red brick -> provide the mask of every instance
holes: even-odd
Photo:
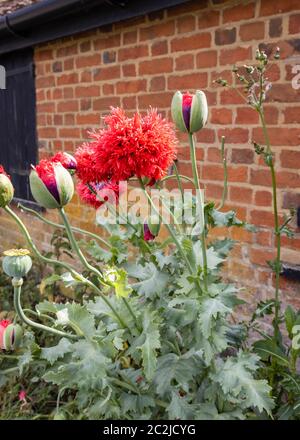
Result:
[[[120,67],[121,66],[117,65],[116,66],[112,66],[103,68],[95,69],[94,74],[94,78],[93,76],[94,81],[99,81],[110,80],[118,78],[120,78],[121,72]]]
[[[81,136],[81,132],[79,128],[60,128],[59,131],[59,136],[63,138],[80,138]]]
[[[80,47],[80,52],[83,53],[87,52],[91,50],[91,41],[87,40],[89,41],[84,41],[80,44],[79,49]]]
[[[94,48],[95,50],[99,50],[108,49],[108,48],[120,46],[121,42],[120,34],[113,34],[115,35],[105,36],[104,36],[100,38],[93,41]]]
[[[287,150],[283,150],[280,155],[281,166],[284,168],[288,168],[299,169],[300,165],[300,151]]]
[[[125,94],[138,93],[144,91],[146,91],[147,85],[147,81],[144,79],[137,79],[139,80],[134,80],[118,82],[116,86],[117,95],[118,94]]]
[[[68,56],[75,55],[78,53],[78,46],[77,44],[73,44],[71,45],[60,47],[57,51],[57,56],[60,57],[64,57]]]
[[[272,195],[270,191],[257,190],[255,194],[255,204],[259,206],[270,206],[272,202]]]
[[[245,104],[245,101],[235,89],[233,89],[227,88],[229,89],[225,89],[221,90],[220,95],[220,101],[221,105],[232,104],[237,104],[242,105],[240,104]]]
[[[299,90],[294,89],[290,83],[286,84],[273,84],[272,88],[268,94],[268,102],[300,102],[300,95]]]
[[[38,49],[35,53],[35,60],[38,61],[48,61],[53,59],[54,58],[54,54],[52,49],[42,49],[44,50]]]
[[[250,182],[252,185],[271,186],[272,182],[271,181],[271,176],[270,172],[268,168],[263,168],[265,169],[254,169],[256,170],[251,169],[250,172]]]
[[[161,91],[165,90],[166,85],[166,81],[165,76],[159,76],[151,79],[150,87],[150,91]]]
[[[252,23],[248,23],[240,26],[240,29],[239,34],[242,41],[258,40],[263,38],[264,36],[264,22],[256,22]]]
[[[178,33],[186,33],[191,32],[195,30],[196,21],[196,17],[192,15],[187,15],[189,16],[183,16],[178,18],[177,21],[177,29]]]
[[[134,59],[146,57],[149,55],[149,50],[148,45],[138,45],[140,46],[136,46],[125,48],[120,48],[118,54],[118,58],[119,62],[122,61],[126,61],[130,59]]]
[[[234,27],[235,28],[231,28],[223,29],[225,28],[220,28],[215,31],[215,44],[218,45],[225,45],[234,43],[236,40],[236,28]]]
[[[41,103],[37,105],[37,113],[54,113],[55,111],[55,103],[53,102],[44,102],[46,103]]]
[[[75,88],[75,97],[78,98],[91,97],[95,97],[99,96],[100,92],[100,87],[96,85],[92,85],[90,86],[80,86]]]
[[[189,70],[193,70],[194,68],[194,55],[190,54],[184,54],[186,55],[182,55],[175,59],[175,70],[178,71]]]
[[[100,98],[93,101],[93,110],[99,111],[103,111],[108,112],[111,106],[117,107],[120,106],[120,98],[118,97],[109,97],[105,98]]]
[[[100,122],[100,118],[98,114],[92,113],[88,113],[90,114],[77,114],[76,119],[76,123],[79,125],[98,125]]]
[[[232,163],[248,164],[252,164],[254,160],[254,153],[253,149],[243,148],[239,148],[237,149],[233,148],[232,151],[231,159]]]
[[[215,141],[216,136],[215,135],[215,130],[207,128],[203,128],[203,129],[198,132],[197,131],[196,138],[199,143],[214,143]]]
[[[156,41],[152,43],[151,50],[152,56],[156,56],[163,55],[167,53],[168,53],[168,44],[167,40],[162,40],[164,41]]]
[[[210,111],[210,122],[213,124],[231,124],[232,122],[232,111],[231,109],[221,108],[212,108]]]
[[[230,23],[243,20],[246,20],[254,17],[255,13],[255,2],[244,5],[238,5],[233,7],[227,8],[223,11],[223,23],[227,23],[230,22]]]
[[[269,261],[273,259],[275,255],[274,256],[274,251],[266,250],[265,248],[259,247],[255,248],[254,247],[250,248],[250,259],[253,264],[255,264],[259,265],[266,266],[268,265],[267,261]]]
[[[198,18],[198,29],[206,29],[212,27],[218,26],[220,21],[220,11],[212,10],[207,10],[205,11],[200,13],[199,17]]]
[[[222,165],[213,164],[215,165],[206,164],[204,168],[203,166],[202,173],[202,177],[204,180],[208,180],[217,181],[215,180],[223,181],[224,179],[224,171]]]
[[[196,59],[196,67],[201,69],[202,68],[211,67],[215,67],[217,64],[217,51],[215,50],[212,50],[208,51],[203,51],[197,54]]]
[[[168,108],[169,110],[170,105],[173,95],[173,93],[154,93],[150,94],[142,95],[138,96],[138,104],[139,108],[147,108],[151,106],[159,108]]]
[[[55,127],[47,127],[43,128],[39,128],[38,130],[39,138],[53,138],[57,137],[57,131]]]
[[[183,76],[175,75],[177,76],[170,76],[168,79],[168,88],[169,90],[173,90],[180,89],[178,90],[196,89],[201,89],[207,87],[207,74],[205,73],[193,73],[191,74],[187,74]]]
[[[206,160],[212,162],[220,164],[222,159],[221,158],[221,153],[220,148],[212,147],[208,147],[210,148],[206,148]]]
[[[40,77],[36,79],[36,87],[39,88],[47,88],[54,87],[55,85],[55,77],[53,76],[43,76],[45,77]]]
[[[249,107],[238,107],[236,111],[236,116],[235,123],[238,124],[246,124],[244,125],[253,124],[257,124],[259,121],[259,116],[257,112],[253,109]]]
[[[123,36],[123,43],[124,45],[131,44],[135,44],[137,41],[137,30],[132,30],[134,31],[129,31],[124,33]]]
[[[299,107],[291,106],[293,107],[289,107],[285,108],[283,113],[284,115],[284,122],[287,123],[300,123],[300,107]]]
[[[228,181],[231,182],[247,182],[248,178],[248,167],[244,166],[234,166],[228,165],[227,170],[228,168]]]
[[[276,146],[295,146],[299,145],[300,141],[300,128],[273,127],[268,129],[271,145]],[[260,143],[264,143],[264,138],[262,129],[260,128],[254,128],[252,137],[256,142]]]
[[[222,186],[220,185],[210,183],[206,183],[205,186],[205,194],[206,198],[219,199],[221,199],[223,192],[223,184]]]
[[[79,107],[79,105],[78,100],[71,100],[73,101],[69,101],[59,102],[57,105],[57,111],[60,112],[78,111]]]
[[[208,33],[204,33],[194,34],[192,36],[176,38],[171,41],[171,51],[173,52],[180,51],[184,51],[205,48],[209,48],[211,44],[211,34],[207,32]]]
[[[160,24],[156,24],[145,28],[141,28],[140,31],[140,40],[142,41],[147,40],[151,40],[157,38],[174,35],[175,31],[175,21],[171,20],[173,21],[165,22]]]
[[[231,201],[234,202],[238,202],[244,204],[248,204],[246,205],[252,204],[252,199],[253,193],[252,189],[239,186],[237,187],[232,186],[231,188],[230,186],[229,196]]]
[[[64,74],[57,78],[57,85],[63,85],[74,84],[78,83],[78,75],[76,72],[72,72],[74,73]]]
[[[299,33],[300,31],[300,14],[294,14],[296,15],[291,15],[289,18],[289,33],[292,34]]]
[[[131,76],[129,77],[136,76],[136,68],[135,64],[126,64],[128,65],[123,65],[122,68],[123,76],[126,77]]]
[[[267,246],[267,247],[271,246],[272,240],[272,235],[270,231],[262,230],[264,231],[257,231],[255,235],[256,241],[256,243],[262,246]]]
[[[277,1],[271,0],[261,0],[260,14],[261,16],[272,15],[280,14],[300,9],[300,5],[298,0],[275,0]]]
[[[63,98],[66,99],[72,99],[74,96],[74,92],[72,87],[64,87],[63,90]]]
[[[173,68],[173,60],[170,58],[157,58],[159,59],[155,59],[147,61],[141,61],[139,65],[139,75],[154,75],[158,73],[161,73],[172,72]]]
[[[75,118],[74,114],[65,114],[64,117],[64,125],[70,125],[74,126],[75,124]]]
[[[252,58],[252,50],[251,46],[247,47],[239,47],[227,49],[222,49],[220,53],[220,64],[223,65],[230,64],[234,65],[236,62],[248,60]]]
[[[276,125],[278,122],[278,118],[279,112],[277,108],[272,106],[265,106],[264,110],[266,123],[269,124]]]
[[[218,132],[218,136],[220,141],[222,136],[225,136],[225,142],[228,143],[244,143],[248,142],[249,138],[249,134],[248,129],[244,128],[228,128],[224,129],[219,129]]]

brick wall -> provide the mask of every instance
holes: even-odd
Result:
[[[174,90],[199,88],[206,91],[209,104],[209,124],[199,134],[197,155],[201,172],[201,182],[205,185],[207,198],[219,200],[222,192],[223,173],[220,161],[220,137],[226,135],[229,178],[229,198],[226,208],[235,208],[240,218],[259,226],[259,232],[255,234],[234,228],[230,232],[231,237],[239,241],[233,252],[227,268],[231,277],[248,285],[252,296],[268,295],[272,289],[272,278],[265,261],[273,257],[274,238],[270,229],[273,221],[271,211],[271,189],[268,169],[254,153],[250,141],[254,139],[259,142],[262,136],[258,123],[258,115],[249,109],[237,93],[219,88],[212,81],[220,76],[230,78],[231,64],[250,62],[254,57],[256,46],[263,45],[267,48],[277,46],[281,48],[281,60],[271,65],[269,76],[274,83],[267,105],[267,117],[278,171],[279,201],[281,212],[291,204],[300,203],[300,125],[300,91],[293,88],[291,83],[293,66],[300,63],[300,0],[221,1],[217,0],[203,1],[199,0],[147,16],[41,46],[35,50],[38,134],[41,157],[62,149],[70,152],[86,138],[86,129],[99,126],[100,117],[111,106],[123,106],[129,111],[146,109],[150,104],[168,115],[170,103]],[[94,212],[81,205],[76,197],[67,209],[73,221],[83,227],[93,227]],[[284,238],[283,260],[300,264],[300,232],[291,241]],[[283,281],[281,286],[286,288],[286,297],[298,303],[299,284]],[[190,170],[187,158],[187,144],[178,153],[180,170],[186,174]],[[30,221],[39,241],[45,243],[49,237],[49,228],[42,232],[39,223]],[[1,233],[7,230],[7,222],[1,212]],[[9,231],[14,229],[9,222]],[[225,234],[220,229],[218,235]]]

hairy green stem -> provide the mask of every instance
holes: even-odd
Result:
[[[200,208],[200,220],[202,228],[201,237],[200,235],[202,253],[203,267],[203,279],[206,292],[208,289],[207,277],[208,273],[207,261],[206,240],[205,228],[204,207],[204,201],[202,200],[202,196],[200,186],[197,166],[196,153],[196,149],[193,134],[189,132],[188,138],[189,136],[190,153],[194,182],[196,190],[196,194],[199,210]]]
[[[67,333],[39,323],[33,321],[25,315],[21,305],[21,287],[23,283],[23,279],[19,278],[17,279],[15,278],[11,281],[14,288],[14,306],[17,313],[20,319],[26,324],[34,328],[48,332],[58,336],[77,340],[80,336]]]
[[[223,208],[227,197],[228,189],[228,179],[227,162],[225,152],[225,136],[222,136],[221,141],[221,156],[223,165],[224,173],[224,184],[221,202],[218,208],[217,207],[218,210]]]
[[[279,342],[279,338],[280,332],[279,328],[280,314],[280,302],[279,295],[280,297],[279,287],[280,281],[281,259],[281,232],[279,222],[278,206],[277,197],[277,187],[276,176],[273,159],[269,136],[265,120],[263,108],[259,107],[258,111],[262,126],[266,145],[267,149],[267,154],[270,154],[271,157],[268,163],[271,172],[272,186],[273,203],[274,225],[274,229],[276,244],[275,274],[275,311],[273,323],[274,331],[274,337],[277,342]]]
[[[30,213],[36,217],[40,220],[49,225],[59,229],[65,229],[65,225],[57,223],[45,218],[40,214],[34,210],[24,206],[22,204],[18,204],[18,207],[24,211]],[[110,248],[111,246],[109,243],[102,238],[98,236],[98,235],[80,228],[71,226],[71,228],[73,232],[85,235],[97,240],[104,245]]]
[[[134,312],[126,298],[122,297],[122,299],[126,307],[134,320],[136,326],[139,332],[142,332],[142,329],[139,324],[136,316]]]

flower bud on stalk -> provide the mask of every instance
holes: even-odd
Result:
[[[9,204],[13,198],[14,194],[14,190],[13,186],[9,177],[6,173],[3,167],[0,164],[0,208],[3,208]]]
[[[64,168],[68,170],[71,174],[71,175],[74,174],[77,168],[77,161],[71,154],[64,152],[59,152],[53,156],[50,160],[51,162],[56,163],[61,163]]]
[[[27,249],[12,249],[4,252],[4,258],[2,264],[4,272],[9,276],[13,278],[21,278],[25,276],[30,270],[32,266],[32,262],[31,258]]]
[[[64,168],[60,162],[54,162],[46,160],[41,160],[39,164],[32,169],[30,176],[30,186],[33,197],[43,207],[50,209],[60,208],[64,206],[72,199],[74,191],[74,186],[72,178],[68,170]]]
[[[208,115],[208,107],[207,103],[206,96],[203,91],[197,90],[194,96],[188,93],[182,94],[179,90],[175,93],[172,100],[171,109],[172,117],[177,128],[181,131],[189,133],[194,133],[198,131],[203,128],[207,121]]]
[[[23,333],[21,326],[17,324],[13,324],[10,320],[3,320],[1,321],[0,322],[0,348],[3,350],[13,350],[17,349],[20,345],[22,339]]]
[[[146,241],[150,241],[154,240],[159,233],[161,225],[159,217],[157,215],[153,215],[148,218],[148,219],[146,223],[144,223],[144,240]]]

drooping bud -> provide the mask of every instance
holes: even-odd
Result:
[[[14,190],[13,186],[9,177],[6,173],[3,167],[0,164],[0,208],[3,208],[9,204],[13,198],[14,194]]]
[[[146,241],[150,241],[154,240],[156,236],[153,234],[151,232],[147,223],[146,222],[143,226],[144,234],[144,240]]]
[[[160,219],[158,215],[153,215],[148,218],[147,223],[150,232],[155,238],[159,233],[161,225]]]
[[[2,263],[3,271],[9,276],[13,278],[21,278],[25,276],[30,270],[32,266],[32,262],[29,251],[26,249],[12,249],[4,252],[4,258]]]
[[[17,349],[20,345],[22,340],[23,332],[23,331],[20,325],[11,323],[9,320],[2,320],[4,321],[0,321],[0,348],[3,350],[13,350]]]
[[[39,164],[35,168],[34,166],[29,176],[31,192],[34,198],[40,205],[46,208],[51,209],[63,207],[72,199],[74,191],[74,186],[72,178],[69,172],[64,168],[60,162],[53,163],[53,162],[46,160],[41,160]]]
[[[190,133],[194,133],[198,131],[203,128],[207,121],[208,113],[208,108],[207,103],[206,96],[203,91],[197,90],[194,95],[187,93],[183,94],[179,91],[176,92],[173,97],[171,107],[172,117],[177,128],[181,131]]]

